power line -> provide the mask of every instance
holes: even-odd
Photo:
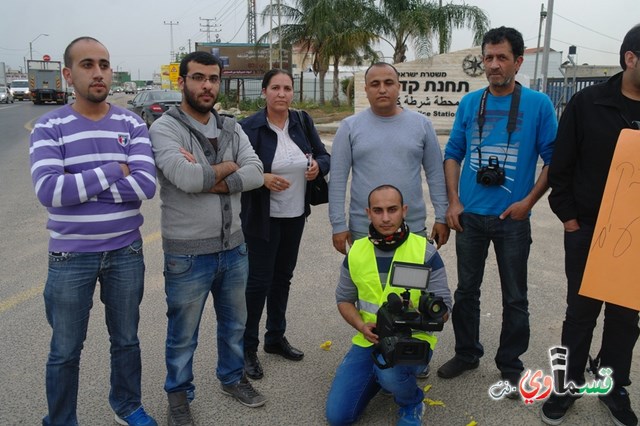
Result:
[[[619,55],[619,52],[613,52],[596,49],[580,45],[577,45],[574,43],[567,42],[565,41],[552,38],[552,40],[558,42],[563,43],[569,45],[574,45],[583,49],[592,51],[600,53],[615,55]]]
[[[234,35],[229,41],[230,42],[232,42],[235,38],[240,32],[242,29],[244,25],[247,20],[247,19],[246,15],[245,18],[241,24],[240,25],[237,32]]]
[[[618,39],[602,33],[585,26],[569,19],[563,16],[556,13],[553,14],[575,25],[599,35],[621,43],[623,41]],[[606,53],[608,52],[603,52]]]
[[[218,14],[220,20],[225,20],[228,16],[230,13],[235,12],[238,8],[243,6],[244,2],[240,2],[232,0],[231,0],[222,8],[223,10],[226,6],[228,10],[222,11]]]

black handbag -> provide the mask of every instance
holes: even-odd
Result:
[[[307,185],[305,197],[307,202],[311,205],[315,206],[318,205],[328,203],[328,184],[321,172],[319,172],[316,178],[312,181],[307,181]],[[303,113],[299,109],[296,112],[303,128],[305,136],[310,146],[311,146],[311,136],[305,122]]]

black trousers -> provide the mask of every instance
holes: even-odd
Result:
[[[584,375],[592,340],[594,327],[604,304],[604,325],[600,352],[601,366],[612,368],[615,386],[628,386],[631,382],[629,378],[633,349],[640,333],[638,311],[610,303],[578,295],[594,230],[594,225],[580,223],[580,230],[573,232],[564,232],[565,256],[565,268],[568,284],[566,315],[562,331],[562,344],[569,349],[567,379],[581,385],[586,381]],[[595,351],[591,356],[596,357]]]
[[[293,218],[270,218],[270,239],[267,241],[247,235],[245,237],[249,253],[249,273],[246,290],[247,320],[244,336],[244,351],[256,351],[259,345],[259,325],[266,301],[267,309],[266,331],[264,343],[270,345],[279,343],[284,335],[286,328],[286,312],[291,281],[297,261],[300,243],[305,223],[305,215]]]

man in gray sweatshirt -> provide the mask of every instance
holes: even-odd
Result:
[[[447,242],[450,232],[445,220],[448,203],[442,161],[442,154],[434,128],[428,118],[416,112],[401,108],[398,104],[400,84],[397,70],[391,64],[375,63],[365,73],[365,92],[371,107],[343,120],[335,136],[332,147],[331,170],[329,188],[329,216],[333,231],[333,245],[339,252],[346,254],[347,248],[354,240],[367,236],[369,229],[369,220],[364,212],[367,205],[367,194],[381,184],[391,184],[401,191],[409,207],[406,221],[410,231],[434,239],[438,248]],[[429,235],[426,229],[426,211],[422,186],[422,169],[426,175],[430,198],[435,212],[434,225]],[[348,179],[351,173],[350,202],[347,208],[346,198]],[[345,212],[348,208],[348,218]]]
[[[168,324],[166,344],[167,375],[164,389],[169,395],[169,425],[195,425],[188,405],[195,395],[192,366],[202,312],[209,293],[213,295],[213,305],[216,312],[218,361],[216,373],[223,392],[249,407],[262,406],[266,400],[251,384],[244,375],[243,335],[246,316],[245,290],[248,271],[248,258],[240,223],[240,193],[263,185],[263,168],[246,135],[234,119],[219,116],[212,108],[219,92],[222,64],[219,59],[206,52],[193,52],[181,61],[178,83],[184,97],[179,108],[172,108],[152,124],[150,132],[161,188],[161,224],[165,264],[164,269]]]

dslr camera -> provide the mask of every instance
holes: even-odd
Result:
[[[503,168],[499,166],[498,156],[490,156],[488,160],[488,165],[479,168],[477,172],[476,181],[486,186],[495,186],[502,185],[505,181],[505,172]]]
[[[391,267],[389,285],[406,289],[401,295],[394,293],[389,294],[386,300],[378,310],[375,332],[379,337],[379,342],[375,347],[372,355],[374,363],[381,369],[389,368],[399,364],[404,365],[412,365],[427,364],[430,347],[429,342],[412,337],[412,332],[416,330],[427,331],[442,331],[444,323],[443,317],[448,310],[443,298],[426,291],[432,269],[424,265],[401,262],[394,262]],[[410,289],[418,289],[422,291],[417,309],[410,305]],[[384,362],[379,360],[379,354]]]

